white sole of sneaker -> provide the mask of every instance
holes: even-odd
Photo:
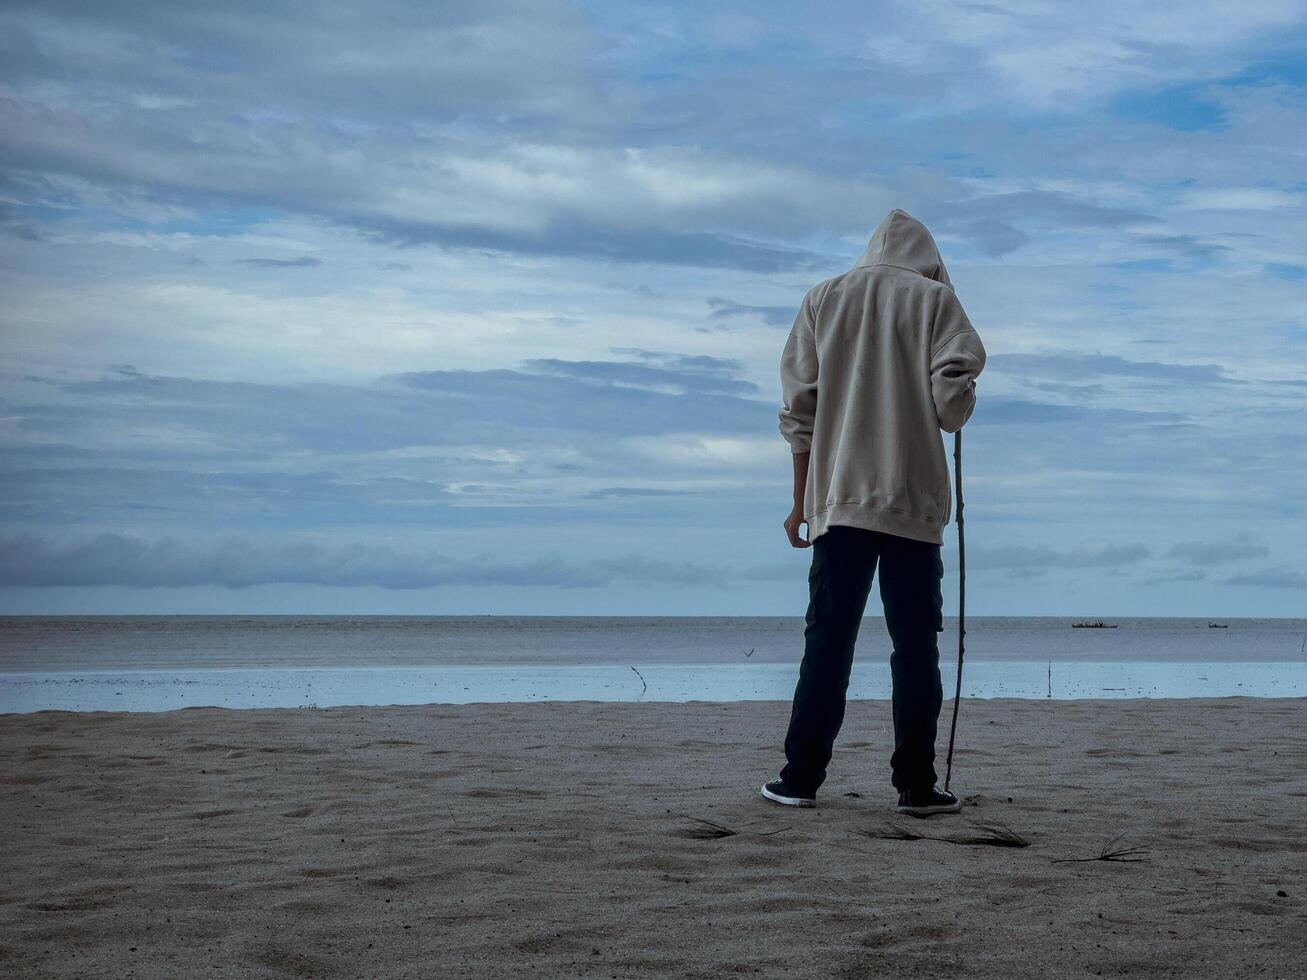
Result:
[[[811,808],[815,806],[815,801],[808,799],[783,796],[770,790],[764,785],[760,791],[762,796],[770,800],[779,804],[790,806]]]

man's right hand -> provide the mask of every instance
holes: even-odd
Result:
[[[811,542],[800,536],[799,526],[806,523],[801,505],[796,505],[785,520],[783,525],[790,543],[795,548],[805,548],[811,546]]]

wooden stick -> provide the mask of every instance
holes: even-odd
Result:
[[[946,765],[945,792],[949,788],[961,691],[964,649],[965,623],[965,552],[963,510],[962,464],[961,457],[962,434],[960,428],[955,432],[954,461],[957,508],[956,518],[957,522],[959,557],[959,612],[958,635],[958,659],[956,685]]]

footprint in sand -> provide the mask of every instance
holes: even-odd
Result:
[[[208,819],[236,814],[241,811],[234,809],[214,809],[212,810],[199,811],[184,815],[187,819]]]

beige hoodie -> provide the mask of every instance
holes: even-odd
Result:
[[[780,360],[783,406],[779,413],[780,431],[794,453],[811,452],[803,509],[811,541],[834,525],[852,525],[939,544],[951,518],[952,494],[941,430],[953,433],[965,424],[975,406],[975,379],[984,367],[986,352],[953,290],[933,237],[923,224],[896,208],[877,227],[866,250],[851,270],[813,286],[803,300]]]

